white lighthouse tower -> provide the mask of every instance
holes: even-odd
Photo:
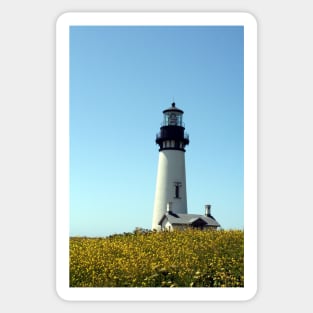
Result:
[[[156,142],[159,146],[159,157],[154,206],[153,214],[152,229],[160,230],[159,223],[163,215],[169,211],[175,213],[187,214],[187,200],[186,185],[185,162],[185,146],[189,144],[189,136],[186,134],[182,117],[184,112],[175,106],[175,103],[172,103],[171,107],[163,111],[164,119],[160,131],[157,135]]]

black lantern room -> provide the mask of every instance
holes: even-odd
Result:
[[[174,101],[170,108],[163,110],[163,122],[159,132],[156,137],[156,143],[160,146],[159,151],[166,150],[178,150],[185,151],[185,146],[189,144],[189,135],[184,133],[184,125],[182,117],[184,112],[180,109],[176,107]]]

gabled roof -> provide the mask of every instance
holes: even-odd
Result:
[[[159,223],[161,226],[165,218],[166,219],[173,225],[174,224],[187,225],[191,225],[197,221],[197,220],[201,220],[208,226],[220,227],[220,224],[215,220],[213,216],[209,216],[196,214],[184,214],[169,212],[168,212],[164,214]]]

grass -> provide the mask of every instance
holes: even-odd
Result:
[[[100,238],[70,237],[70,287],[244,287],[244,232],[240,230],[229,230],[203,231],[195,229],[187,229],[182,231],[164,232],[154,232],[138,231]]]

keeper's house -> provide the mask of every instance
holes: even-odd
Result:
[[[211,214],[211,205],[205,205],[205,215],[193,214],[174,213],[171,209],[171,205],[170,201],[167,205],[167,212],[164,214],[159,223],[161,230],[171,230],[189,228],[189,227],[203,229],[211,229],[216,230],[220,225]]]

